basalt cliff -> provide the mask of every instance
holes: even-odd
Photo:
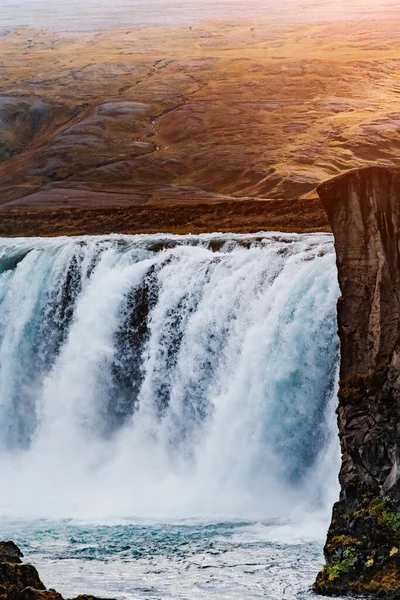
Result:
[[[314,585],[314,591],[323,595],[355,594],[400,599],[400,262],[399,239],[400,201],[400,169],[373,167],[352,171],[322,184],[318,189],[334,233],[341,298],[338,303],[338,323],[341,346],[341,356],[338,419],[342,456],[342,464],[339,478],[341,486],[340,499],[335,505],[324,551],[326,562]]]

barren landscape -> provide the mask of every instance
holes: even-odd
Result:
[[[333,12],[331,2],[283,2],[279,8],[257,2],[246,17],[243,5],[234,2],[229,21],[204,5],[203,18],[211,16],[214,20],[202,21],[190,2],[176,26],[140,26],[126,9],[126,27],[105,31],[105,15],[99,9],[97,29],[78,31],[71,27],[72,3],[56,29],[51,11],[47,15],[48,27],[21,27],[11,1],[5,8],[4,28],[0,32],[0,235],[163,231],[256,231],[262,228],[303,231],[328,229],[327,219],[314,191],[318,183],[349,169],[374,164],[393,166],[400,165],[400,30],[398,26],[400,11],[395,2],[375,3],[365,1],[338,4]],[[81,18],[75,17],[76,29],[85,28],[87,4]],[[108,24],[115,27],[122,14],[115,11]],[[159,22],[164,17],[159,3]],[[36,12],[29,25],[41,16]],[[156,15],[154,4],[149,13]]]

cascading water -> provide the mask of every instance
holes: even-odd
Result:
[[[166,522],[184,518],[207,523],[241,519],[281,525],[280,536],[289,522],[304,522],[305,515],[324,514],[337,492],[338,453],[334,417],[338,348],[336,332],[336,304],[338,289],[332,237],[324,234],[308,235],[285,234],[215,235],[197,236],[122,236],[2,240],[0,244],[0,473],[8,493],[0,495],[0,512],[9,524],[8,531],[17,538],[21,532],[13,521],[27,518],[103,520],[113,518]]]

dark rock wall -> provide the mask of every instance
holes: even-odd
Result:
[[[400,596],[400,325],[400,261],[398,241],[398,229],[400,209],[400,170],[372,167],[351,172],[322,184],[318,190],[328,216],[335,238],[339,282],[342,295],[338,303],[338,322],[341,351],[339,402],[337,412],[342,455],[342,465],[339,478],[341,486],[340,501],[334,506],[332,520],[325,549],[326,566],[318,576],[314,588],[316,592],[328,595],[354,593],[394,598]]]

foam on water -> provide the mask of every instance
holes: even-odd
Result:
[[[209,599],[230,600],[257,599],[278,600],[285,599],[312,600],[310,587],[322,562],[321,543],[315,540],[292,540],[288,543],[274,539],[272,523],[229,522],[164,524],[129,523],[93,525],[61,520],[55,521],[8,522],[6,532],[23,547],[26,556],[36,564],[46,585],[55,587],[69,597],[85,592],[107,597],[136,600],[173,598],[177,600],[204,600]]]

